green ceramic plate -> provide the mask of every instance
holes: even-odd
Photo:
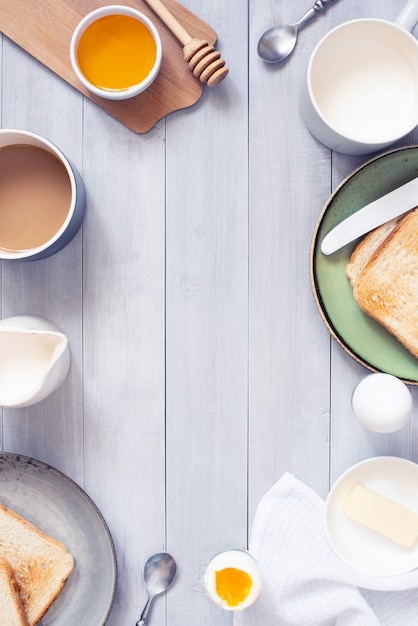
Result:
[[[330,256],[321,254],[320,247],[323,237],[338,223],[370,202],[418,176],[418,145],[393,150],[375,158],[363,165],[346,178],[329,198],[322,211],[313,236],[310,261],[312,289],[319,311],[331,334],[343,348],[356,360],[372,371],[379,371],[391,374],[411,384],[418,384],[418,361],[389,333],[379,324],[363,313],[354,301],[351,285],[345,275],[345,268],[357,242],[348,245]]]

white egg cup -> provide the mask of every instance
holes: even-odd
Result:
[[[238,549],[233,549],[219,553],[212,558],[206,569],[204,579],[204,583],[207,594],[212,601],[223,609],[232,611],[245,609],[255,602],[259,595],[262,583],[261,574],[257,563],[253,556],[246,550]],[[238,570],[248,575],[252,583],[248,593],[242,600],[236,604],[229,604],[226,599],[220,595],[217,589],[217,573],[230,568]]]

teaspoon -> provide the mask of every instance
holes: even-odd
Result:
[[[280,25],[269,29],[262,35],[258,43],[258,54],[263,60],[269,63],[273,63],[282,61],[290,55],[296,45],[298,30],[325,8],[331,0],[317,0],[312,8],[309,9],[296,23],[288,25]]]
[[[174,579],[176,572],[176,563],[173,557],[167,553],[157,553],[148,559],[144,567],[144,571],[143,575],[146,588],[148,592],[148,598],[139,620],[136,622],[136,626],[143,626],[147,623],[147,619],[153,598],[168,589]]]

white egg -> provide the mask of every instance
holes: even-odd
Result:
[[[251,605],[257,598],[261,589],[261,576],[259,568],[253,556],[244,550],[231,550],[217,554],[210,562],[206,570],[204,580],[206,590],[210,598],[221,607],[228,610],[242,610]]]
[[[383,373],[367,375],[356,387],[352,396],[352,408],[355,415],[364,426],[373,431],[381,433],[389,433],[400,429],[407,423],[411,416],[413,407],[412,396],[406,385],[399,379],[394,376]]]

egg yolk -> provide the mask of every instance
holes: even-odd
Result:
[[[107,90],[127,89],[143,81],[149,74],[156,60],[156,46],[150,30],[141,22],[131,16],[119,14],[105,16],[97,20],[88,26],[81,36],[78,44],[77,53],[78,63],[83,74],[94,86]]]
[[[216,591],[218,595],[227,605],[232,607],[237,606],[246,599],[252,587],[252,579],[246,572],[235,568],[226,568],[215,572],[216,587]]]

